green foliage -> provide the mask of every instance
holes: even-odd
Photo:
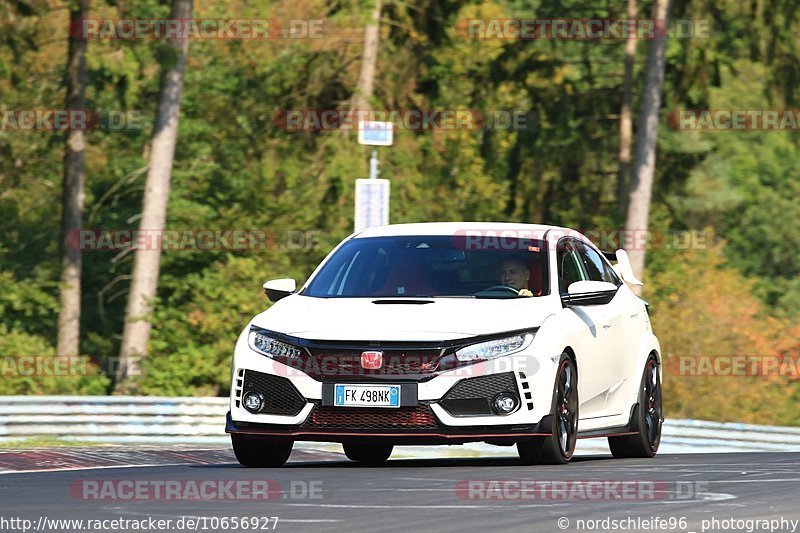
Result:
[[[248,320],[268,306],[261,286],[269,271],[281,276],[296,277],[298,273],[290,267],[286,257],[276,253],[265,253],[252,257],[230,257],[228,261],[213,264],[204,270],[179,279],[169,277],[163,281],[170,295],[159,308],[155,317],[151,343],[151,355],[143,369],[145,377],[142,393],[152,395],[215,395],[228,393],[230,376],[230,359],[234,342]]]
[[[800,327],[790,321],[769,316],[766,308],[754,293],[755,282],[746,278],[736,269],[725,266],[721,246],[713,246],[708,249],[666,253],[660,253],[661,268],[651,274],[647,297],[651,305],[652,321],[662,347],[666,417],[695,418],[728,421],[742,421],[761,424],[798,425],[800,420],[795,404],[787,399],[800,397],[800,376],[694,375],[690,372],[681,373],[681,358],[700,358],[707,363],[715,357],[777,357],[785,355],[795,360],[800,349]]]
[[[62,364],[56,363],[52,344],[55,340],[18,331],[8,331],[5,325],[0,325],[0,376],[0,395],[13,395],[36,394],[48,395],[59,394],[104,394],[108,392],[110,381],[88,357],[70,358]]]
[[[777,307],[792,316],[800,316],[800,223],[800,171],[796,164],[800,154],[796,133],[772,131],[762,132],[734,131],[727,134],[690,132],[678,142],[703,146],[705,156],[690,172],[683,191],[670,198],[685,224],[691,227],[710,225],[728,244],[726,255],[730,263],[758,281],[757,291],[768,305]],[[710,109],[757,109],[766,107],[763,95],[768,70],[763,66],[744,59],[721,69],[723,87],[710,89]]]
[[[15,331],[41,332],[46,333],[48,329],[46,323],[57,313],[58,305],[56,294],[57,284],[50,281],[44,276],[35,274],[29,279],[17,280],[12,272],[0,272],[0,285],[3,289],[0,293],[0,314],[3,318],[3,325]]]

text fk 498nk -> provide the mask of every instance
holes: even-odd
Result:
[[[614,457],[653,457],[659,446],[662,425],[661,352],[651,327],[647,305],[626,284],[642,284],[634,277],[625,250],[603,253],[577,231],[552,226],[472,223],[401,224],[368,229],[344,239],[326,258],[299,290],[292,279],[271,280],[263,285],[274,306],[253,318],[238,338],[233,356],[231,398],[227,426],[237,459],[245,466],[280,466],[288,459],[294,441],[342,442],[347,458],[367,463],[386,461],[396,444],[454,444],[477,441],[516,446],[524,463],[565,463],[572,457],[578,437],[607,437]]]

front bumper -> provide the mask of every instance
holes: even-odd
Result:
[[[304,424],[297,425],[265,424],[246,422],[235,422],[229,411],[227,415],[226,433],[265,436],[298,441],[349,442],[367,439],[407,445],[422,444],[461,444],[471,442],[489,441],[500,444],[512,444],[520,439],[550,435],[544,428],[549,427],[547,417],[532,425],[502,425],[459,427],[457,428],[438,425],[434,428],[422,429],[411,428],[407,429],[381,430],[314,429]]]
[[[250,350],[244,331],[234,351],[230,408],[226,430],[230,433],[269,435],[296,440],[339,442],[367,437],[413,443],[454,443],[493,440],[509,440],[542,435],[543,420],[550,412],[556,367],[549,358],[534,357],[535,342],[519,353],[450,370],[420,375],[314,376]],[[369,408],[333,407],[331,385],[338,384],[397,384],[403,386],[401,408]],[[263,387],[259,391],[269,400],[269,394],[278,394],[268,411],[255,414],[242,407],[243,394],[257,386]],[[491,399],[500,391],[514,392],[520,400],[519,408],[511,414],[499,415],[491,411]]]

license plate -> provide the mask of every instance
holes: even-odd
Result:
[[[398,385],[358,385],[336,384],[334,394],[334,406],[361,407],[384,407],[395,408],[400,407],[400,397],[401,387]]]

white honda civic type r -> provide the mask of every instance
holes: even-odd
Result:
[[[429,223],[393,225],[368,229],[348,237],[332,251],[298,290],[293,279],[277,279],[263,285],[274,305],[252,319],[238,338],[233,357],[231,395],[227,426],[238,461],[247,467],[281,466],[288,458],[295,441],[341,442],[349,459],[374,464],[387,460],[396,444],[455,444],[480,441],[500,445],[516,445],[523,463],[566,463],[573,455],[578,438],[607,437],[614,457],[653,457],[659,446],[662,425],[661,350],[651,327],[648,306],[626,284],[639,285],[624,250],[604,254],[577,231],[551,226],[490,223]]]

